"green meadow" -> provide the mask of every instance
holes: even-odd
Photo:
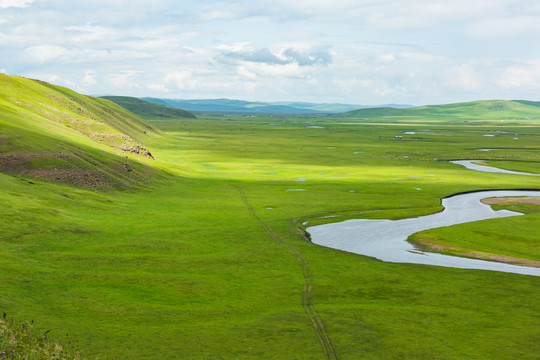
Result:
[[[427,115],[325,118],[261,117],[169,117],[145,115],[146,122],[104,99],[87,98],[54,86],[9,79],[20,92],[0,95],[0,310],[15,318],[31,320],[53,341],[63,343],[75,337],[88,358],[111,359],[538,359],[540,338],[540,281],[538,277],[496,272],[393,263],[312,245],[304,234],[307,226],[354,218],[396,219],[430,214],[441,210],[440,199],[453,193],[484,189],[539,189],[539,177],[481,173],[447,162],[456,159],[477,159],[502,168],[540,173],[540,108],[526,104],[504,109],[504,119],[482,108],[469,117],[470,106],[447,117]],[[451,243],[471,239],[470,249],[540,261],[538,206],[513,204],[527,214],[434,230],[432,235]],[[116,134],[129,134],[128,145],[143,147],[153,156],[123,150]],[[109,107],[126,118],[120,124],[110,112],[93,106]],[[50,176],[66,168],[80,169],[75,175]],[[112,118],[99,124],[98,110]],[[80,180],[85,175],[102,179],[96,183]],[[70,110],[74,98],[80,105]],[[499,149],[485,152],[477,148]]]

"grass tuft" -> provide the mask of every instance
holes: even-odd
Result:
[[[7,315],[4,311],[3,316],[0,320],[0,359],[11,359],[16,360],[20,359],[45,360],[55,359],[66,360],[81,360],[89,358],[76,348],[76,344],[70,340],[67,345],[62,345],[49,339],[49,334],[51,330],[42,331],[36,328],[33,321],[15,321],[7,317]]]

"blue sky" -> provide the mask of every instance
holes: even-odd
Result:
[[[180,0],[93,0],[89,1],[45,0],[0,0],[0,72],[35,78],[66,86],[86,94],[105,94],[175,98],[227,98],[267,101],[299,101],[368,104],[398,103],[420,105],[487,99],[517,99],[540,100],[540,47],[537,42],[540,31],[540,0],[252,0],[248,1]]]

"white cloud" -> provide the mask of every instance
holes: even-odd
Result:
[[[447,84],[452,87],[457,89],[472,90],[478,90],[481,86],[481,81],[476,71],[471,65],[467,64],[461,64],[452,66],[443,71],[443,75]]]
[[[224,51],[215,59],[228,63],[262,63],[272,65],[283,65],[296,64],[299,66],[313,66],[320,65],[325,66],[332,62],[332,55],[328,50],[320,49],[298,50],[293,48],[282,48],[274,51],[267,48],[259,48],[249,45],[244,45],[234,50]]]
[[[446,21],[457,21],[461,22],[473,19],[483,18],[492,14],[508,14],[507,8],[516,4],[515,0],[455,0],[451,1],[445,0],[406,0],[402,1],[392,0],[298,0],[294,1],[284,0],[273,0],[274,6],[268,5],[268,9],[288,13],[292,13],[299,17],[308,17],[324,22],[330,21],[347,22],[354,21],[360,28],[368,23],[370,27],[390,29],[418,29],[427,28]],[[516,1],[520,4],[524,1]],[[286,18],[290,20],[291,16]]]
[[[119,90],[124,90],[122,91],[137,89],[141,87],[141,86],[137,78],[141,73],[140,71],[127,70],[113,76],[111,80],[111,83],[113,87]]]
[[[481,19],[471,24],[468,29],[468,32],[472,35],[479,38],[490,38],[495,39],[503,37],[515,37],[521,35],[538,34],[540,31],[540,16],[527,16],[501,17]]]
[[[90,24],[84,25],[74,25],[65,27],[65,29],[68,33],[71,39],[75,42],[79,43],[83,42],[102,41],[105,39],[108,41],[115,40],[121,37],[122,33],[118,30],[107,27]]]
[[[173,88],[178,90],[193,89],[197,88],[197,82],[192,79],[192,71],[180,71],[176,70],[169,73],[165,76],[164,81],[166,88]]]
[[[323,0],[297,0],[293,1],[285,0],[274,0],[270,2],[278,9],[281,9],[282,12],[293,12],[298,14],[302,14],[314,16],[318,16],[346,11],[351,11],[360,8],[362,8],[367,4],[374,2],[372,1],[344,0],[335,0],[331,1]],[[267,3],[267,4],[267,6],[271,8],[273,6]]]
[[[169,88],[168,90],[163,84],[150,84],[147,86],[148,90],[149,90],[154,93],[165,93],[169,92]]]
[[[6,8],[15,7],[22,8],[30,6],[34,1],[35,0],[0,0],[0,8]]]
[[[380,63],[386,64],[390,64],[394,62],[396,58],[395,57],[394,55],[390,54],[381,54],[383,55],[379,55],[377,58]]]
[[[374,94],[381,98],[383,101],[393,94],[400,91],[406,90],[406,88],[395,85],[389,84],[387,80],[383,79],[372,79],[367,74],[365,78],[333,78],[332,83],[339,88],[340,92],[345,93],[355,93],[358,98],[365,97],[367,92]],[[359,102],[364,102],[360,100],[356,100]]]
[[[239,76],[244,79],[251,80],[256,80],[258,79],[258,75],[255,73],[249,70],[246,66],[242,65],[241,65],[237,67],[238,74]]]
[[[219,2],[216,3],[205,5],[199,10],[199,17],[203,20],[207,21],[218,20],[229,20],[236,19],[242,16],[245,12],[246,6],[242,6],[238,4],[230,3]]]
[[[510,66],[501,74],[500,83],[504,88],[514,89],[515,88],[535,90],[540,89],[540,59],[529,63]]]
[[[369,79],[347,78],[336,78],[338,77],[332,79],[332,82],[339,87],[342,91],[349,92],[354,90],[358,90],[360,88],[366,89],[370,89],[374,87],[375,83],[374,81]]]
[[[22,60],[26,62],[41,64],[58,58],[66,54],[67,50],[61,46],[49,45],[41,45],[37,46],[28,47],[24,52]]]
[[[259,77],[267,77],[278,78],[282,77],[291,78],[302,79],[310,77],[310,70],[302,67],[295,63],[280,65],[264,63],[246,63],[240,67],[249,74],[253,74]]]
[[[95,76],[95,72],[91,71],[87,71],[85,75],[82,80],[82,85],[86,87],[87,87],[98,84]]]

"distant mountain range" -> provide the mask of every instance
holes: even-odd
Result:
[[[324,103],[320,104],[316,103],[300,102],[253,102],[240,100],[222,99],[199,99],[195,100],[152,98],[146,97],[141,99],[155,104],[202,113],[221,113],[274,114],[304,114],[327,113],[341,113],[364,108],[387,107],[402,109],[414,107],[412,105],[392,104],[373,106],[349,104],[331,103]]]
[[[226,115],[244,114],[279,115],[314,115],[318,114],[335,118],[424,118],[441,118],[458,120],[489,119],[540,118],[540,102],[521,100],[485,100],[469,102],[414,107],[410,105],[390,104],[379,106],[372,106],[332,103],[325,103],[321,104],[300,102],[254,102],[238,100],[222,99],[192,100],[150,98],[115,97],[107,96],[106,99],[113,101],[145,119],[159,117],[195,117],[188,111],[211,115],[221,114]]]

